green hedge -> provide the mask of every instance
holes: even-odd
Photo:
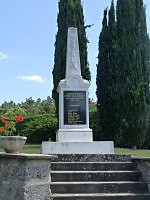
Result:
[[[55,141],[55,137],[57,128],[57,119],[55,115],[53,114],[43,114],[38,116],[27,118],[25,120],[21,125],[20,123],[20,127],[18,127],[20,131],[21,135],[27,136],[27,143],[38,144],[42,142],[42,141],[46,141],[50,140]]]

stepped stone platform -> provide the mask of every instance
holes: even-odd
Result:
[[[142,175],[141,171],[139,171],[135,162],[132,162],[131,156],[128,154],[123,155],[117,154],[108,154],[104,155],[100,154],[91,154],[93,155],[85,154],[58,154],[56,159],[53,160],[51,164],[51,182],[50,186],[51,192],[51,199],[56,200],[150,200],[150,193],[148,193],[148,183],[142,180]]]

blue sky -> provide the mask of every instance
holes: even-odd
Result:
[[[0,0],[0,72],[1,76],[0,77],[0,105],[5,101],[9,102],[11,100],[17,103],[24,102],[27,98],[31,97],[35,100],[41,98],[42,100],[47,98],[47,96],[51,96],[51,92],[53,87],[52,71],[54,63],[54,47],[55,37],[57,30],[57,24],[58,2],[57,0],[5,0]],[[90,42],[88,46],[88,59],[92,77],[91,85],[89,91],[89,96],[95,100],[97,99],[95,94],[96,88],[95,79],[96,81],[96,68],[98,49],[98,39],[101,29],[101,25],[104,7],[105,8],[110,5],[111,0],[84,0],[84,10],[85,24],[94,24],[94,26],[87,30],[87,35]],[[143,0],[147,7],[146,11],[147,15],[147,22],[148,32],[150,33],[150,0]]]

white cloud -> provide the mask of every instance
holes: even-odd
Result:
[[[37,75],[33,75],[31,76],[19,76],[18,79],[30,81],[41,82],[41,83],[45,81],[45,80],[46,79],[41,76]]]
[[[0,60],[3,60],[8,58],[8,55],[3,53],[4,52],[0,52]]]

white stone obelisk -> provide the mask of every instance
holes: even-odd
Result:
[[[68,29],[67,48],[66,67],[66,75],[65,79],[60,81],[57,91],[59,92],[59,131],[58,129],[56,140],[59,142],[92,142],[93,140],[92,130],[89,127],[89,117],[88,94],[88,89],[90,85],[89,81],[83,79],[81,75],[80,58],[79,50],[78,35],[77,28],[71,27],[69,28]],[[65,105],[68,104],[68,106]],[[75,107],[76,109],[73,108]]]
[[[82,76],[81,75],[80,58],[79,49],[78,37],[77,28],[70,27],[68,30],[67,48],[66,67],[66,78],[70,76],[74,76],[74,75],[78,76]]]

